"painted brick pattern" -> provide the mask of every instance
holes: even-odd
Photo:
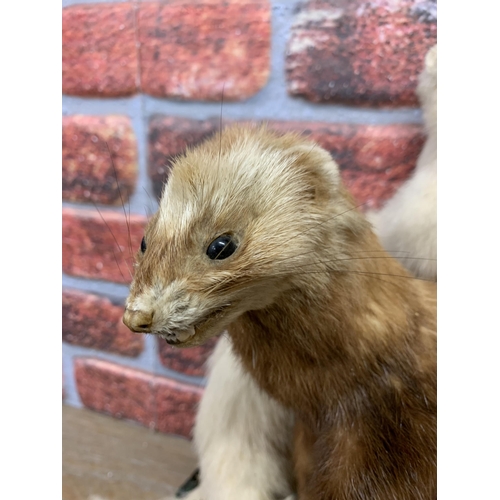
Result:
[[[270,54],[270,4],[264,0],[218,2],[201,0],[191,2],[147,3],[140,6],[138,16],[141,70],[141,84],[144,92],[155,96],[214,101],[220,102],[223,91],[225,100],[241,100],[253,95],[264,86],[269,76]]]
[[[410,176],[425,140],[425,134],[421,126],[412,124],[400,125],[358,125],[309,122],[291,122],[268,121],[269,127],[281,132],[292,131],[301,133],[316,141],[323,147],[328,150],[339,165],[344,181],[358,202],[366,208],[379,207],[392,196],[402,182]],[[172,159],[188,146],[193,146],[219,129],[218,119],[203,121],[181,118],[156,116],[151,120],[149,130],[149,171],[156,195],[160,195],[164,183],[168,178],[168,174]]]
[[[62,81],[63,93],[71,95],[109,97],[131,95],[138,90],[139,70],[136,43],[135,12],[133,3],[97,3],[95,4],[73,5],[63,9],[62,18]]]
[[[223,91],[225,100],[242,100],[254,95],[266,84],[270,69],[270,44],[271,40],[270,7],[268,0],[234,0],[228,1],[196,0],[189,2],[175,0],[167,2],[121,3],[103,3],[71,6],[63,9],[63,92],[70,95],[89,96],[126,96],[140,91],[158,97],[219,101]]]
[[[330,153],[341,169],[341,174],[344,182],[358,203],[363,204],[362,209],[377,208],[393,195],[399,186],[411,175],[425,140],[425,132],[421,126],[411,124],[399,125],[361,125],[294,122],[271,122],[271,126],[278,130],[300,132],[317,142]]]
[[[148,173],[153,183],[153,188],[155,195],[159,198],[162,192],[163,184],[168,180],[168,176],[173,159],[180,154],[189,146],[193,147],[209,137],[218,130],[219,124],[219,120],[214,119],[203,121],[186,118],[161,116],[159,115],[151,118],[149,125],[148,140]]]
[[[196,386],[174,381],[170,379],[102,360],[91,358],[77,358],[74,363],[75,377],[79,395],[83,403],[87,408],[106,413],[115,417],[130,419],[156,430],[167,433],[190,437],[197,405],[202,393],[202,389]]]
[[[437,36],[436,19],[436,2],[424,0],[310,0],[296,17],[287,49],[286,68],[289,93],[316,102],[336,102],[374,106],[394,106],[419,105],[415,93],[418,75],[423,65],[424,57],[428,49],[436,43]]]
[[[114,205],[125,203],[129,198],[135,188],[137,177],[137,145],[130,119],[125,116],[94,116],[75,115],[63,117],[62,126],[62,193],[64,201],[89,202]]]
[[[110,281],[120,283],[129,283],[131,279],[131,272],[135,254],[139,248],[147,218],[142,216],[108,211],[87,210],[74,208],[63,208],[62,238],[63,244],[63,271],[69,275]]]
[[[185,349],[177,349],[170,346],[163,340],[158,339],[158,346],[161,363],[167,368],[192,376],[205,376],[206,372],[206,361],[217,343],[217,339],[213,338],[201,346]]]
[[[107,298],[71,289],[63,289],[62,311],[63,315],[62,328],[63,341],[67,343],[132,357],[136,357],[143,351],[144,337],[133,333],[122,323],[123,305],[115,305]]]

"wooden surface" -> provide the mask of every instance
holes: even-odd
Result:
[[[62,414],[62,460],[63,464],[62,475],[63,500],[162,500],[174,494],[177,487],[183,483],[196,467],[196,460],[189,441],[184,439],[156,433],[133,423],[118,420],[84,409],[77,409],[63,405]]]

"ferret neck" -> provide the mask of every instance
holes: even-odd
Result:
[[[375,238],[371,243],[377,250],[376,258],[353,259],[344,270],[331,273],[331,278],[326,283],[314,278],[314,273],[309,275],[309,283],[289,291],[268,308],[243,314],[229,329],[235,350],[245,366],[262,388],[286,405],[297,409],[325,404],[325,389],[335,402],[348,388],[365,382],[384,367],[396,366],[398,356],[418,330],[420,302],[410,275],[394,260],[383,254]]]

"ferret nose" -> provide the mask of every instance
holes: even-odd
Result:
[[[153,311],[135,310],[125,309],[125,311],[122,319],[124,324],[132,331],[138,333],[149,333],[152,325],[153,315]]]

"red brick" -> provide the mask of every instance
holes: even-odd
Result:
[[[133,334],[122,322],[123,306],[114,305],[106,298],[79,291],[65,289],[63,293],[62,308],[63,312],[62,325],[63,342],[115,353],[128,356],[137,356],[143,351],[144,339],[143,335]]]
[[[133,420],[151,428],[167,433],[190,437],[197,405],[204,390],[200,387],[175,381],[171,379],[154,375],[143,371],[92,358],[77,358],[74,363],[75,378],[78,392],[84,405],[88,408],[111,415],[117,418],[124,418]]]
[[[92,116],[75,115],[63,117],[62,138],[62,170],[63,176],[62,189],[63,199],[70,201],[83,202],[90,202],[116,205],[128,200],[135,188],[137,177],[137,148],[136,139],[129,118],[124,116]]]
[[[300,132],[319,143],[322,147],[329,151],[340,167],[343,180],[358,203],[363,204],[363,210],[380,207],[391,197],[412,172],[425,141],[425,132],[421,126],[412,124],[381,125],[330,124],[309,122],[270,122],[271,127],[278,130],[291,130]]]
[[[201,346],[184,349],[178,349],[168,345],[164,340],[157,339],[160,359],[162,364],[169,369],[189,375],[194,376],[205,376],[205,363],[215,347],[217,339],[213,338]]]
[[[339,165],[344,181],[358,202],[364,204],[365,209],[378,207],[391,197],[403,181],[408,178],[413,170],[425,140],[425,135],[421,126],[412,124],[384,125],[362,125],[309,122],[288,122],[270,121],[268,126],[279,131],[296,131],[308,136],[330,152]],[[149,171],[153,181],[155,192],[159,195],[173,158],[184,150],[187,145],[192,146],[204,139],[219,128],[218,119],[203,121],[157,116],[150,123],[149,142]]]
[[[149,133],[148,172],[153,184],[153,188],[156,195],[160,197],[163,187],[164,182],[168,179],[168,175],[172,161],[176,156],[185,150],[187,146],[194,146],[207,138],[219,129],[218,119],[205,121],[183,118],[160,116],[155,116],[150,120],[149,127]]]
[[[437,33],[435,13],[435,1],[409,0],[370,0],[310,0],[296,18],[288,45],[286,60],[288,92],[293,95],[298,95],[315,102],[336,102],[362,105],[385,106],[419,105],[415,93],[418,75],[422,69],[424,57],[428,49],[436,43]]]
[[[136,44],[135,19],[134,5],[130,3],[98,3],[83,5],[75,5],[64,8],[62,16],[62,73],[63,93],[71,95],[86,96],[100,96],[105,97],[130,95],[137,91],[138,73],[138,60]]]
[[[155,2],[140,4],[138,18],[140,49],[141,83],[143,92],[156,96],[196,100],[220,101],[224,87],[224,100],[241,100],[252,96],[264,86],[269,76],[270,64],[270,6],[267,0],[228,1],[196,0],[189,2],[176,0],[165,3]]]
[[[137,215],[130,215],[115,211],[100,211],[100,215],[95,209],[83,209],[63,208],[62,238],[63,246],[63,271],[68,274],[88,278],[107,280],[122,283],[127,283],[131,281],[130,274],[134,257],[139,248],[147,218]]]

